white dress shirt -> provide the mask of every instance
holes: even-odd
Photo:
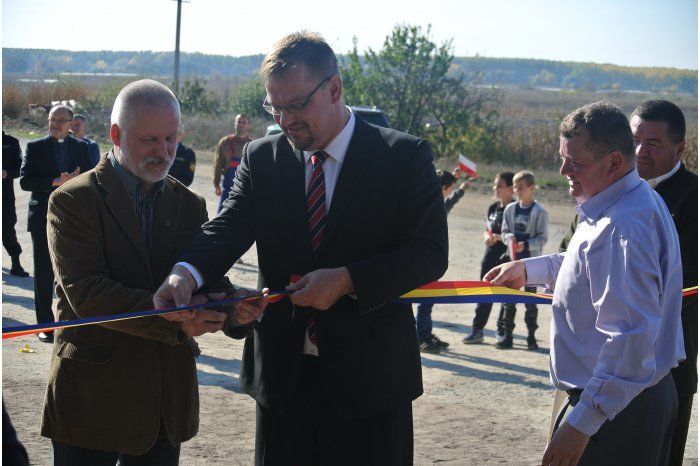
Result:
[[[679,160],[673,169],[672,169],[667,173],[655,178],[647,180],[647,181],[652,188],[655,188],[658,184],[672,176],[680,169],[681,163]]]
[[[337,136],[322,150],[330,156],[323,162],[323,169],[325,181],[326,197],[326,212],[329,212],[335,187],[355,126],[355,114],[350,110],[350,117],[345,126]],[[313,170],[313,166],[310,159],[316,150],[311,151],[304,151],[303,154],[305,162],[305,188],[308,188],[311,178]]]
[[[552,308],[550,368],[551,381],[558,390],[583,389],[579,402],[566,419],[576,429],[588,435],[595,434],[606,420],[611,420],[643,390],[656,384],[685,358],[681,324],[682,269],[678,239],[673,222],[661,197],[642,181],[635,169],[622,178],[578,207],[580,221],[566,252],[524,260],[529,284],[555,284]]]

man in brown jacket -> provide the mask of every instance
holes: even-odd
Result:
[[[224,137],[219,142],[217,146],[215,160],[213,170],[213,181],[215,188],[215,193],[219,198],[217,213],[221,210],[223,202],[227,199],[235,176],[236,170],[240,162],[243,151],[243,147],[252,140],[248,135],[250,126],[249,122],[249,118],[247,114],[238,114],[235,119],[235,133]]]
[[[174,159],[180,122],[180,107],[171,91],[156,81],[142,80],[127,85],[115,99],[110,134],[114,147],[94,169],[59,188],[51,196],[48,217],[48,234],[52,263],[57,278],[58,318],[64,320],[152,309],[153,293],[176,261],[180,252],[200,230],[200,225],[208,219],[204,200],[166,175]],[[195,361],[198,348],[192,337],[222,329],[227,315],[213,310],[198,310],[190,318],[177,323],[156,316],[57,330],[41,431],[53,444],[54,465],[89,465],[178,464],[180,444],[197,434],[199,417],[198,390]],[[230,314],[238,323],[247,323],[258,317],[265,303],[239,305]],[[193,296],[192,304],[207,302],[204,294]]]

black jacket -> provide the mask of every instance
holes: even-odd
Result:
[[[2,131],[2,169],[7,172],[7,177],[2,179],[3,193],[3,205],[8,202],[14,203],[14,199],[13,180],[19,176],[22,157],[21,148],[17,139],[4,133]]]
[[[169,175],[175,178],[185,186],[189,186],[193,181],[196,165],[196,156],[194,151],[182,144],[179,144],[175,155],[174,162],[169,171]]]
[[[698,267],[698,176],[681,165],[680,169],[673,175],[656,186],[655,190],[661,195],[669,209],[679,236],[683,273],[683,288],[699,285],[697,275]],[[698,380],[697,371],[698,331],[698,294],[683,298],[682,311],[682,323],[686,360],[680,363],[672,372],[679,396],[687,396],[696,393]]]
[[[28,143],[20,171],[20,185],[23,190],[31,192],[28,211],[28,222],[27,229],[31,232],[38,232],[45,229],[49,195],[56,189],[52,184],[53,180],[61,175],[55,155],[57,150],[58,141],[50,135]],[[71,136],[67,136],[64,142],[67,146],[67,172],[72,172],[79,166],[82,174],[93,167],[89,159],[87,142],[79,141]]]

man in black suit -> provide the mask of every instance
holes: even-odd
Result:
[[[294,274],[303,277],[290,287],[291,297],[271,305],[246,338],[241,379],[244,390],[257,401],[256,465],[364,464],[401,465],[413,463],[412,401],[422,394],[421,365],[411,305],[393,302],[399,295],[440,278],[446,269],[448,249],[446,216],[428,142],[396,131],[369,125],[353,114],[343,102],[342,85],[334,52],[320,36],[312,33],[296,33],[282,38],[264,60],[260,72],[268,94],[264,104],[284,133],[247,143],[230,195],[218,217],[206,224],[154,297],[155,306],[185,303],[197,287],[222,276],[255,241],[259,260],[259,285],[282,290]]]
[[[20,263],[19,258],[22,250],[16,236],[15,226],[17,219],[15,206],[14,179],[18,177],[22,160],[21,148],[17,139],[6,134],[3,130],[2,135],[3,140],[2,145],[2,242],[4,247],[11,258],[11,265],[10,274],[21,277],[26,277],[29,275],[23,268]]]
[[[23,190],[31,192],[29,203],[27,228],[32,238],[34,261],[35,310],[38,323],[46,323],[55,321],[52,310],[54,275],[51,265],[47,240],[46,221],[49,195],[54,189],[92,167],[89,158],[87,144],[70,136],[69,132],[73,118],[73,111],[66,105],[57,105],[49,111],[49,135],[28,143],[20,172],[20,185]],[[39,334],[40,341],[53,343],[53,334],[43,332]]]
[[[641,177],[646,180],[664,200],[670,212],[679,236],[683,274],[683,288],[697,286],[698,228],[698,176],[688,171],[680,160],[685,146],[685,120],[682,111],[673,103],[663,100],[653,100],[645,102],[633,111],[630,122],[635,142],[637,158],[637,168]],[[697,390],[698,306],[697,294],[683,298],[681,315],[686,359],[671,371],[678,395],[678,410],[671,448],[670,465],[682,465],[694,396]]]

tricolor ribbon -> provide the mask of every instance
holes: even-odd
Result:
[[[494,286],[486,282],[476,281],[440,281],[427,284],[398,298],[399,302],[426,303],[513,303],[536,304],[549,304],[553,301],[551,295],[526,292],[501,286]]]
[[[52,331],[59,329],[89,325],[101,324],[132,319],[144,317],[163,315],[176,312],[216,307],[244,301],[251,301],[260,298],[262,294],[255,295],[241,298],[233,298],[217,301],[211,301],[195,305],[174,307],[108,315],[106,316],[96,316],[64,321],[39,324],[8,327],[3,327],[2,332],[2,340],[6,339]],[[272,302],[278,301],[288,294],[287,292],[269,292],[267,301]]]
[[[423,303],[513,303],[540,304],[552,304],[552,295],[521,291],[478,281],[440,281],[427,284],[398,298],[396,302]],[[102,316],[97,316],[73,320],[33,325],[6,327],[2,328],[2,340],[65,328],[99,324],[144,317],[161,315],[170,313],[203,308],[220,306],[258,298],[262,295],[254,295],[243,298],[233,298],[220,301],[215,301],[189,306],[184,306]],[[289,293],[285,291],[275,291],[268,294],[269,303],[283,299]],[[699,288],[695,286],[683,290],[683,297],[697,294]]]

